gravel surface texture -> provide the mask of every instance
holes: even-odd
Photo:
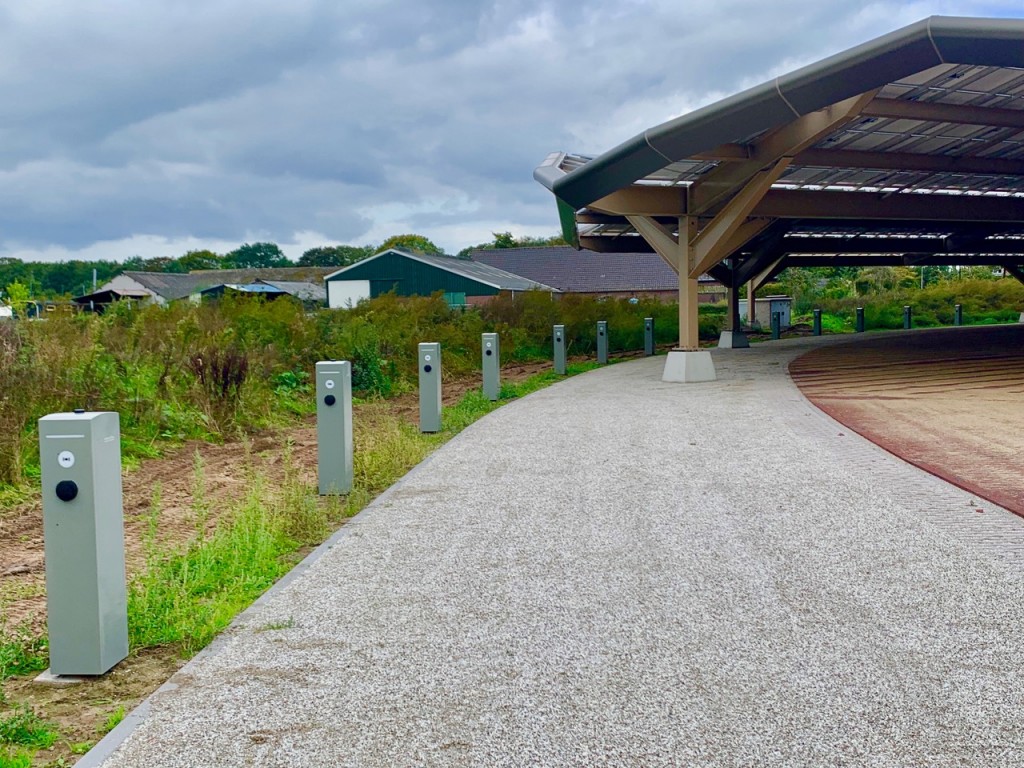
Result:
[[[827,338],[777,342],[715,353],[718,382],[686,385],[661,383],[663,357],[624,363],[571,379],[511,404],[471,426],[346,527],[310,565],[247,612],[211,650],[197,658],[150,700],[120,748],[107,756],[103,766],[962,766],[1019,766],[1024,742],[1021,715],[1024,692],[1024,592],[1021,588],[1022,520],[977,499],[894,458],[822,414],[805,400],[785,373],[788,361]]]

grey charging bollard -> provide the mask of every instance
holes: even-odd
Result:
[[[353,447],[351,366],[349,361],[322,361],[315,364],[317,408],[318,485],[320,495],[346,494],[351,490],[353,482]]]
[[[51,414],[38,420],[44,532],[50,672],[54,676],[102,675],[128,655],[127,602],[124,545],[119,417],[115,412],[76,412]]]
[[[597,362],[603,366],[608,363],[608,336],[607,321],[597,321]]]
[[[859,333],[864,332],[865,328],[864,313],[864,307],[857,307],[856,312],[855,331]]]
[[[644,356],[652,356],[655,354],[654,331],[654,319],[650,317],[644,318]]]
[[[420,343],[418,347],[419,369],[420,411],[420,431],[424,433],[432,433],[441,431],[442,401],[440,343]]]
[[[822,335],[822,309],[813,309],[813,320],[812,333],[814,336],[818,336]]]
[[[903,308],[903,326],[904,330],[912,328],[912,307],[906,304]]]
[[[962,304],[957,303],[959,304],[955,304],[954,313],[954,326],[961,326],[963,323],[963,319]]]
[[[564,325],[559,324],[553,326],[554,369],[556,374],[562,375],[566,375],[566,355],[565,334]]]
[[[781,333],[781,313],[776,311],[771,313],[771,337],[774,341],[780,339]]]
[[[486,398],[492,401],[498,400],[500,395],[500,364],[499,337],[497,333],[482,333],[482,361],[483,383],[483,393]]]

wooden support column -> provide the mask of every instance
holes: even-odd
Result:
[[[726,317],[724,323],[724,330],[730,331],[739,330],[738,315],[738,305],[737,286],[734,282],[727,286],[727,308]]]
[[[751,279],[748,284],[748,325],[752,326],[756,320],[756,293],[762,286],[779,274],[784,267],[784,255],[780,255],[773,259],[768,266]]]
[[[691,277],[687,269],[679,269],[679,349],[685,351],[694,351],[699,349],[698,286],[698,275]],[[693,215],[679,218],[679,230],[678,245],[680,266],[692,263],[693,246],[698,234],[698,220]]]

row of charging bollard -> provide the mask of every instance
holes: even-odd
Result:
[[[49,414],[39,420],[40,452],[50,665],[44,676],[54,678],[103,675],[128,655],[128,639],[119,414],[115,412],[89,412],[79,409],[71,413]],[[353,452],[352,370],[350,361],[322,361],[315,364],[315,385],[318,456],[318,494],[341,495],[351,491],[354,477]],[[441,344],[421,343],[418,347],[420,432],[432,433],[441,431],[442,403]],[[482,389],[491,402],[500,399],[500,345],[497,333],[483,333],[481,343]],[[563,376],[567,372],[565,325],[555,325],[553,330],[555,371]],[[608,364],[608,322],[599,320],[596,329],[598,364]],[[654,355],[654,319],[645,317],[645,356]]]
[[[864,307],[855,307],[855,332],[860,333],[866,332]],[[813,309],[812,335],[817,336],[822,335],[822,309]],[[913,313],[911,305],[904,305],[903,310],[903,329],[908,330],[913,328]],[[958,303],[954,305],[953,326],[958,327],[963,325],[963,309],[962,304]],[[772,338],[778,338],[776,327],[776,317],[779,313],[773,313],[772,321]]]
[[[564,325],[558,324],[553,326],[553,356],[555,372],[560,375],[566,375],[566,341]],[[598,365],[608,365],[609,357],[608,325],[607,321],[598,321],[596,325],[596,353]],[[651,356],[655,355],[654,326],[654,319],[648,316],[644,321],[644,356]]]

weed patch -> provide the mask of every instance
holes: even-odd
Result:
[[[54,729],[34,714],[29,708],[23,706],[4,716],[0,716],[0,745],[10,745],[35,749],[46,749],[50,747],[56,742],[58,735]]]

